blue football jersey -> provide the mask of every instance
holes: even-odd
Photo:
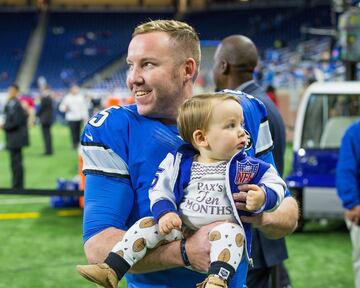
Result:
[[[183,142],[179,136],[175,125],[165,125],[157,120],[139,115],[135,105],[124,107],[112,107],[100,112],[89,120],[81,137],[82,153],[84,162],[83,171],[86,176],[85,189],[85,198],[83,228],[83,241],[107,228],[114,227],[125,230],[140,218],[151,215],[148,192],[154,176],[159,165],[169,152],[175,151]],[[237,95],[244,110],[245,128],[251,136],[252,141],[246,149],[249,156],[256,156],[274,165],[271,152],[272,144],[270,132],[268,128],[266,109],[258,100],[239,91],[228,91]],[[162,288],[194,287],[205,278],[205,274],[200,274],[184,268],[178,268],[155,273],[137,274],[126,274],[128,287],[147,288],[153,287]],[[231,283],[239,283],[231,287],[242,287],[247,271],[247,264],[243,262]]]
[[[137,113],[136,106],[127,107],[112,107],[101,112],[89,120],[82,135],[83,172],[86,176],[85,189],[84,222],[84,241],[106,228],[113,227],[125,230],[140,218],[151,215],[148,193],[153,178],[160,163],[168,153],[179,147],[183,142],[178,136],[176,125],[165,125],[153,119],[141,116]],[[182,268],[160,272],[141,274],[126,274],[128,287],[195,287],[196,283],[203,281],[206,275]]]

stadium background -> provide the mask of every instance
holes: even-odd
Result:
[[[6,89],[14,81],[20,85],[22,98],[33,98],[35,105],[39,102],[39,88],[48,83],[53,90],[55,100],[59,102],[71,84],[78,83],[89,100],[99,100],[104,107],[110,98],[122,104],[130,101],[125,84],[127,66],[125,60],[127,47],[133,29],[136,25],[149,19],[172,18],[182,19],[195,27],[200,36],[203,55],[200,74],[196,84],[195,92],[214,90],[211,74],[213,54],[220,39],[232,34],[243,34],[249,36],[259,48],[261,60],[255,76],[258,82],[264,86],[273,85],[277,90],[279,107],[287,126],[288,145],[286,161],[286,174],[291,166],[291,144],[296,110],[303,91],[312,81],[346,79],[346,65],[341,62],[339,44],[336,35],[338,16],[351,5],[351,1],[293,0],[259,0],[239,1],[191,0],[187,1],[159,0],[53,0],[49,1],[17,0],[0,0],[0,112],[6,99]],[[48,197],[27,195],[16,196],[7,194],[0,197],[0,287],[89,287],[88,283],[76,275],[74,268],[76,264],[85,262],[81,239],[81,210],[75,207],[52,208],[56,205]],[[286,263],[294,287],[353,287],[350,240],[342,221],[314,221],[307,224],[303,232],[292,235],[287,240],[290,258]],[[42,146],[40,132],[36,119],[30,124],[31,146],[25,150],[25,186],[29,189],[56,189],[60,178],[78,182],[78,153],[71,149],[70,137],[62,119],[62,115],[58,115],[58,121],[53,130],[55,155],[50,157],[41,157]],[[0,188],[10,188],[9,158],[5,150],[0,150]],[[0,132],[0,147],[4,142],[4,134]]]

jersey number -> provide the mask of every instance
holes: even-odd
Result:
[[[118,109],[121,107],[119,106],[113,106],[108,108],[107,108],[97,114],[90,119],[88,123],[94,127],[99,127],[105,122],[106,118],[110,115],[109,110],[113,109]]]
[[[166,169],[160,168],[158,168],[156,172],[155,176],[151,184],[151,188],[153,188],[157,183],[159,179],[159,174],[160,174]]]

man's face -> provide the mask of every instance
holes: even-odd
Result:
[[[177,114],[177,110],[180,104],[186,99],[184,89],[184,68],[185,58],[182,63],[177,57],[176,48],[168,36],[165,32],[150,32],[152,33],[141,34],[134,37],[129,44],[127,60],[129,66],[129,70],[127,78],[127,85],[136,101],[139,114],[147,116],[162,118],[175,118]]]

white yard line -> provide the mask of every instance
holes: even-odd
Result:
[[[4,199],[0,199],[0,205],[9,205],[26,204],[37,204],[50,203],[49,197],[35,197],[37,198],[32,197],[28,197],[26,198],[18,198]]]

